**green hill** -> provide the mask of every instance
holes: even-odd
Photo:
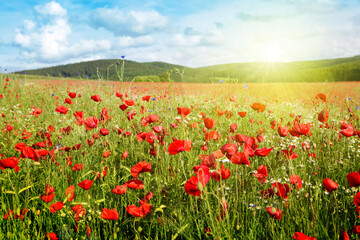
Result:
[[[196,68],[192,68],[161,62],[149,62],[141,63],[133,61],[124,60],[124,71],[123,75],[124,81],[168,81],[170,76],[173,81],[196,82],[216,82],[220,81],[229,82],[304,82],[327,81],[331,82],[336,81],[360,81],[360,55],[355,57],[309,61],[303,61],[284,63],[256,62],[250,63],[238,63],[218,65]],[[33,70],[26,70],[16,73],[23,74],[37,75],[58,77],[98,79],[98,76],[104,79],[117,80],[121,77],[120,71],[122,64],[122,60],[108,59],[76,63]]]

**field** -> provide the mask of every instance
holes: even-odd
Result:
[[[240,83],[235,84],[145,83],[126,83],[102,81],[31,79],[19,75],[9,76],[2,74],[0,78],[0,117],[1,121],[0,142],[0,217],[0,239],[305,239],[359,239],[360,229],[359,211],[360,207],[360,152],[358,107],[360,92],[360,82],[310,83]]]

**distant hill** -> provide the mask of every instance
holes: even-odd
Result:
[[[303,61],[284,63],[256,62],[250,63],[238,63],[218,65],[197,68],[193,68],[161,62],[149,62],[141,63],[133,61],[125,60],[123,77],[125,81],[164,81],[168,81],[169,77],[174,81],[195,82],[216,82],[220,81],[227,82],[304,82],[327,81],[331,82],[336,81],[360,81],[360,55],[355,57],[309,61]],[[102,60],[90,61],[64,65],[32,70],[27,70],[16,72],[20,74],[40,75],[57,77],[98,79],[98,76],[106,80],[119,80],[121,66],[123,62],[117,59]]]

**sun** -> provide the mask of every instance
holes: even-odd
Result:
[[[278,62],[280,59],[281,50],[279,48],[275,47],[269,47],[267,50],[266,55],[268,63],[269,62]]]

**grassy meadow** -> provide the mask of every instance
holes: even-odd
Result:
[[[0,74],[0,187],[0,239],[306,239],[359,239],[360,229],[359,208],[360,164],[360,152],[358,107],[360,86],[359,82],[279,83],[218,83],[208,84],[180,83],[149,83],[51,79],[22,75]]]

